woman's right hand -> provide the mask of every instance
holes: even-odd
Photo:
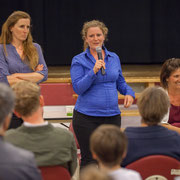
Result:
[[[105,70],[105,62],[102,60],[96,60],[96,62],[94,66],[93,70],[95,74],[103,67]]]

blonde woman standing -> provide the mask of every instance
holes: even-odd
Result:
[[[116,125],[120,127],[121,123],[121,113],[118,106],[118,90],[121,94],[125,95],[124,104],[126,108],[130,106],[133,102],[134,92],[131,87],[127,85],[125,80],[123,76],[119,57],[115,53],[108,51],[104,45],[104,41],[107,39],[108,29],[104,23],[97,20],[93,20],[85,23],[82,30],[82,38],[84,42],[84,52],[77,55],[73,58],[71,66],[71,76],[73,88],[75,92],[79,95],[76,103],[75,108],[73,115],[73,127],[80,146],[82,159],[81,162],[81,167],[93,162],[92,156],[90,152],[89,145],[89,138],[91,134],[99,125],[104,124],[112,124]],[[102,68],[105,72],[103,74]],[[101,54],[101,57],[98,55]]]

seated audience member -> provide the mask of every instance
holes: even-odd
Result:
[[[41,180],[41,176],[38,169],[37,168],[34,157],[33,153],[27,151],[20,148],[14,146],[4,141],[3,137],[7,128],[8,128],[12,114],[13,109],[14,105],[14,95],[11,89],[6,85],[2,83],[0,83],[0,179],[3,180]]]
[[[134,161],[145,156],[158,154],[161,155],[165,155],[173,157],[180,160],[180,135],[176,132],[168,129],[160,125],[161,119],[167,114],[170,104],[168,96],[166,92],[160,87],[151,87],[144,90],[139,98],[137,103],[140,115],[141,115],[141,119],[142,127],[127,127],[124,131],[128,139],[128,147],[127,154],[121,165],[125,166]]]
[[[44,102],[43,98],[40,94],[40,87],[36,84],[31,82],[25,81],[21,81],[12,86],[12,88],[16,94],[16,98],[15,109],[14,111],[17,116],[22,118],[24,122],[19,128],[6,131],[5,139],[16,146],[32,151],[35,155],[35,158],[38,166],[44,166],[59,165],[63,166],[68,169],[71,175],[73,175],[76,169],[77,163],[77,151],[75,141],[72,133],[65,129],[59,127],[55,127],[51,124],[43,120],[43,108]]]
[[[90,138],[90,147],[93,158],[98,162],[100,170],[103,171],[112,177],[113,180],[125,179],[128,180],[141,180],[141,177],[138,172],[131,170],[123,168],[121,168],[120,164],[126,153],[127,145],[127,141],[126,137],[123,132],[121,132],[119,128],[117,126],[113,125],[101,125],[93,132]]]
[[[113,180],[110,176],[103,172],[98,169],[97,166],[95,166],[91,164],[92,165],[89,165],[82,169],[80,173],[80,180]]]
[[[162,66],[161,72],[160,75],[160,79],[162,87],[166,90],[170,99],[170,109],[166,116],[164,117],[163,121],[165,121],[174,126],[180,127],[180,115],[179,111],[180,107],[180,87],[179,83],[180,73],[180,58],[172,58],[167,60],[166,60]]]

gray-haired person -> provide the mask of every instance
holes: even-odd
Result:
[[[12,114],[12,113],[14,106],[14,102],[15,98],[13,92],[9,86],[3,83],[0,83],[0,179],[7,180],[40,180],[42,179],[39,171],[37,167],[35,162],[34,155],[30,152],[16,147],[4,141],[3,137],[7,128],[8,128]]]

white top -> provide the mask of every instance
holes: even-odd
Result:
[[[114,180],[121,180],[119,179],[126,180],[142,180],[142,179],[139,173],[133,170],[128,169],[124,168],[120,168],[120,169],[110,172],[109,174],[113,179]]]
[[[166,123],[164,124],[168,123],[170,110],[170,106],[167,113],[167,115],[166,113],[161,121],[161,123]],[[169,98],[168,91],[167,90],[164,91],[167,93],[167,94]]]
[[[161,123],[168,123],[169,117],[170,109],[169,107],[168,112],[163,118],[161,121]]]

